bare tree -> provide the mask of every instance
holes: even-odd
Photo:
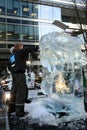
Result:
[[[80,29],[78,30],[82,33],[84,40],[84,49],[85,47],[84,52],[87,56],[87,30],[83,28],[85,27],[84,26],[82,22],[81,19],[79,12],[79,6],[76,4],[78,3],[82,5],[80,9],[83,11],[84,11],[84,15],[85,23],[84,24],[87,24],[87,0],[82,0],[76,1],[78,0],[72,0],[73,4],[74,2],[74,7],[76,11],[78,20],[80,25]]]

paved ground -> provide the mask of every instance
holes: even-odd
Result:
[[[33,120],[32,117],[28,117],[24,119],[21,119],[21,121],[18,117],[14,116],[11,116],[9,119],[9,124],[8,122],[8,118],[5,116],[7,116],[5,112],[4,114],[3,112],[2,117],[6,117],[5,118],[1,118],[1,114],[0,117],[0,130],[87,130],[87,118],[78,120],[76,121],[69,122],[65,122],[61,124],[57,125],[59,126],[45,125],[39,125],[39,123],[35,123],[38,121]],[[36,89],[38,90],[29,90],[29,97],[32,98],[42,98],[40,97],[44,98],[45,95],[42,94],[40,89]]]
[[[64,122],[64,123],[57,126],[47,125],[40,125],[34,122],[36,121],[32,120],[33,119],[29,117],[24,120],[20,120],[16,117],[11,117],[10,120],[10,130],[87,130],[87,119],[83,120],[79,120],[70,122]]]
[[[65,122],[61,124],[57,125],[59,126],[47,125],[39,125],[39,122],[34,120],[34,119],[31,118],[33,117],[28,117],[24,119],[21,120],[16,117],[10,117],[10,130],[87,130],[87,118],[74,121],[69,122]],[[47,96],[42,94],[40,89],[36,89],[38,90],[29,90],[29,97],[32,98],[44,98],[44,96]]]
[[[0,130],[6,130],[6,115],[5,111],[0,111]]]
[[[7,114],[7,110],[5,109],[4,111],[0,112],[0,130],[9,130],[8,118]]]
[[[0,110],[0,130],[26,130],[26,126],[30,126],[28,125],[26,125],[26,124],[28,120],[27,121],[25,120],[18,121],[20,120],[16,117],[11,117],[10,120],[10,125],[9,122],[7,114],[7,108],[6,107],[8,106],[5,106],[5,110],[1,112]],[[34,99],[38,98],[43,97],[45,96],[42,94],[40,89],[30,89],[29,92],[29,98],[36,98]]]

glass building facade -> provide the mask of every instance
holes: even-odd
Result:
[[[56,19],[61,20],[61,8],[54,6],[49,5],[40,3],[35,3],[34,1],[28,0],[0,0],[0,70],[1,74],[3,69],[3,71],[6,69],[8,61],[8,59],[10,55],[9,49],[14,43],[19,42],[23,43],[26,46],[35,45],[39,45],[39,41],[42,35],[46,34],[50,32],[57,31],[60,29],[58,28],[51,23]],[[37,54],[33,54],[32,58],[33,60],[37,60],[38,55]]]
[[[46,34],[49,32],[57,31],[59,29],[52,25],[52,22],[56,19],[61,20],[61,9],[57,7],[45,5],[40,4],[36,4],[33,2],[28,2],[28,0],[0,0],[0,48],[7,48],[11,47],[14,42],[18,42],[19,41],[24,43],[22,44],[30,45],[34,45],[39,44],[39,41],[42,35]]]

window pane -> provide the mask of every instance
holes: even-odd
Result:
[[[31,21],[22,20],[22,24],[34,25],[34,23],[35,22]]]
[[[7,19],[7,22],[10,23],[20,23],[20,20],[14,19]]]
[[[53,20],[61,20],[61,9],[57,7],[53,7]]]
[[[13,11],[14,15],[19,16],[21,15],[20,10],[20,1],[16,0],[14,1],[14,5],[13,9],[14,7]]]
[[[21,3],[22,7],[21,6],[22,15],[23,17],[27,17],[34,18],[38,18],[38,5],[33,3],[23,2]]]
[[[5,0],[1,0],[0,3],[0,14],[5,14]]]
[[[38,25],[34,27],[34,29],[35,41],[38,42],[39,40],[39,30]]]
[[[28,2],[22,2],[21,4],[21,8],[22,16],[27,17],[29,16],[29,12],[30,10]]]
[[[29,28],[25,26],[22,26],[22,40],[28,40],[28,35],[29,37],[28,32],[29,34]]]
[[[0,24],[0,40],[6,40],[6,25],[4,24]]]
[[[6,22],[6,19],[4,18],[0,18],[0,22]]]
[[[40,8],[40,17],[41,19],[45,19],[52,20],[52,7],[50,6],[41,5]]]
[[[10,40],[16,40],[14,39],[19,40],[21,40],[21,36],[20,38],[21,34],[21,29],[20,25],[7,25],[7,39]]]
[[[32,7],[30,8],[31,10],[30,17],[33,18],[38,18],[38,7],[37,9],[38,5],[36,4],[32,4]]]
[[[15,1],[11,0],[7,0],[6,3],[7,1],[7,14],[12,15],[19,16],[20,14],[20,1],[14,0]]]
[[[32,26],[22,26],[22,37],[23,41],[28,41],[33,42],[35,39],[34,31],[34,27]]]

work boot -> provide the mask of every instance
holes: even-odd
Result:
[[[25,103],[31,103],[33,101],[30,99],[26,99]]]
[[[21,112],[23,113],[16,113],[16,116],[20,117],[20,119],[24,118],[30,113],[26,112]]]

